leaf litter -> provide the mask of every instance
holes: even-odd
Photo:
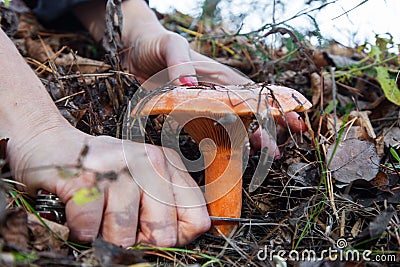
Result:
[[[111,266],[149,263],[158,266],[192,265],[229,266],[270,266],[276,264],[297,266],[337,266],[327,258],[317,262],[300,262],[273,257],[264,259],[259,255],[264,249],[290,251],[314,250],[318,254],[324,249],[335,248],[339,239],[344,237],[350,248],[369,249],[378,253],[391,253],[399,257],[400,164],[389,150],[400,153],[400,112],[397,100],[399,81],[394,78],[400,66],[396,57],[382,50],[384,39],[377,36],[377,44],[367,44],[373,47],[348,48],[333,42],[323,48],[314,47],[285,28],[272,29],[260,39],[258,35],[229,35],[219,26],[208,24],[179,13],[171,15],[157,14],[167,28],[186,33],[192,48],[197,49],[221,62],[237,68],[256,81],[282,84],[296,89],[312,100],[313,108],[306,114],[302,114],[308,125],[308,131],[302,135],[289,133],[286,129],[279,129],[278,142],[282,157],[274,162],[266,180],[256,191],[251,193],[246,190],[259,160],[259,153],[250,157],[244,177],[244,194],[241,224],[233,235],[227,238],[204,234],[183,249],[145,247],[140,244],[128,251],[98,239],[90,249],[55,238],[48,242],[47,238],[60,236],[59,230],[48,226],[36,229],[29,226],[27,213],[20,198],[21,192],[5,179],[1,184],[2,199],[0,237],[1,261],[10,265],[61,266]],[[37,23],[34,17],[23,8],[6,9],[1,3],[0,16],[1,24],[41,80],[63,115],[77,128],[90,134],[104,134],[120,138],[125,104],[140,86],[133,76],[121,70],[115,57],[119,48],[110,38],[105,50],[111,50],[111,57],[97,44],[85,34],[64,32],[55,34]],[[147,141],[160,144],[159,132],[164,119],[156,116],[146,123]],[[182,153],[189,158],[199,158],[198,146],[183,132],[180,138]],[[281,43],[272,47],[261,41],[281,34]],[[333,74],[337,89],[336,95],[337,101],[333,101],[333,81],[330,66],[335,67]],[[338,134],[346,117],[350,114],[343,136]],[[204,178],[202,172],[191,174],[201,184]],[[1,169],[2,177],[9,178],[7,167]],[[0,140],[0,151],[5,152],[5,141]],[[390,266],[391,262],[380,262],[378,266]],[[112,6],[114,14],[119,12],[118,6]],[[373,265],[361,261],[358,266]],[[119,26],[112,24],[111,31]]]

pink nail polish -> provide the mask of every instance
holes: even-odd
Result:
[[[179,81],[183,84],[181,85],[190,86],[197,86],[198,84],[197,78],[192,76],[187,75],[183,75],[179,77]]]

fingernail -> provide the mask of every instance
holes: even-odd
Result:
[[[280,152],[278,148],[276,148],[275,153],[274,159],[276,160],[281,158],[281,156]]]
[[[197,78],[189,75],[182,75],[179,77],[179,81],[183,84],[181,85],[190,86],[198,86],[198,83]]]

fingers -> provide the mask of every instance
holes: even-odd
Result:
[[[252,81],[243,74],[238,71],[217,62],[190,49],[189,45],[186,39],[179,35],[174,33],[170,33],[165,35],[160,43],[162,47],[162,54],[164,55],[168,70],[170,80],[174,80],[179,77],[180,84],[194,86],[198,84],[198,79],[201,81],[215,83],[223,85],[242,84],[252,83]],[[199,78],[190,76],[195,75],[196,73]]]
[[[251,150],[249,154],[254,155],[256,151],[258,151],[265,147],[271,147],[275,148],[275,158],[279,158],[280,154],[275,141],[271,139],[267,133],[258,128],[250,137]],[[291,131],[296,133],[305,132],[307,129],[305,124],[303,120],[299,114],[295,112],[289,112],[282,116],[276,118],[277,123],[285,128],[289,127]]]
[[[253,83],[251,80],[242,73],[234,69],[220,63],[210,58],[200,54],[192,50],[191,49],[190,54],[193,61],[199,63],[195,63],[195,67],[196,71],[206,82],[210,82],[215,83],[222,85],[239,85]]]
[[[277,118],[277,122],[282,126],[286,128],[288,125],[292,132],[301,133],[299,132],[304,132],[308,129],[307,128],[303,120],[299,114],[295,112],[290,112],[283,115],[285,116],[284,118],[281,116]]]
[[[148,154],[157,170],[159,178],[153,182],[150,190],[146,190],[150,185],[143,186],[144,192],[141,199],[140,218],[140,231],[137,238],[139,242],[154,244],[160,246],[181,246],[188,243],[198,236],[206,231],[210,228],[210,221],[202,192],[187,172],[179,156],[173,151],[168,149],[164,149],[164,153],[161,149],[152,149]]]
[[[137,185],[129,174],[124,171],[120,173],[117,181],[110,183],[110,184],[105,193],[105,207],[101,231],[102,236],[104,240],[108,241],[121,246],[126,247],[132,246],[136,241],[136,237],[138,222],[138,214],[140,198],[140,191]]]
[[[190,242],[200,235],[209,230],[211,223],[207,210],[203,194],[195,182],[185,170],[185,168],[178,154],[170,150],[166,150],[167,166],[169,174],[170,173],[175,199],[178,223],[177,232],[178,233],[176,246],[182,246]]]
[[[76,178],[62,179],[60,181],[57,185],[56,190],[50,192],[55,192],[60,198],[62,202],[66,203],[65,212],[66,210],[67,225],[70,230],[70,239],[74,241],[86,243],[92,242],[97,237],[101,223],[104,203],[104,196],[103,194],[95,200],[81,205],[77,204],[73,199],[74,194],[81,188],[87,188],[93,186],[94,173],[84,172],[81,176]]]
[[[89,141],[90,149],[83,162],[87,169],[100,171],[120,170],[116,181],[98,181],[94,172],[86,170],[76,178],[46,180],[39,186],[44,189],[56,193],[66,205],[67,226],[71,229],[70,240],[86,243],[92,242],[100,234],[107,241],[126,247],[138,242],[160,246],[173,246],[186,244],[205,231],[210,227],[210,222],[202,193],[186,171],[178,155],[174,153],[172,162],[177,162],[176,166],[167,162],[161,149],[153,146],[127,142],[122,147],[120,141],[114,141],[102,138],[96,138],[96,141]],[[101,194],[98,198],[83,205],[76,203],[73,198],[78,189],[93,187],[99,188]],[[123,171],[126,162],[131,172]],[[131,179],[131,173],[135,179]]]
[[[176,221],[177,215],[174,207],[161,202],[152,196],[151,196],[145,192],[142,193],[140,213],[140,229],[137,238],[138,242],[143,242],[141,243],[165,247],[172,247],[176,245],[177,241],[177,225]],[[160,193],[165,195],[165,191]]]
[[[143,159],[135,158],[127,159],[127,163],[133,163],[128,167],[136,182],[142,191],[141,198],[141,204],[139,213],[139,232],[137,237],[137,241],[147,244],[151,244],[159,246],[175,246],[177,241],[177,216],[175,206],[175,202],[169,175],[167,171],[163,154],[160,148],[147,145],[142,147],[146,148],[146,153],[142,153]]]
[[[195,76],[190,76],[196,74],[195,68],[189,63],[192,61],[190,55],[190,48],[188,43],[185,38],[177,34],[173,33],[168,33],[163,39],[161,43],[166,63],[169,68],[168,71],[170,80],[173,80],[179,77],[179,82],[184,85],[193,86],[197,85],[197,80]]]
[[[274,150],[275,151],[275,155],[274,157],[275,159],[280,158],[280,153],[275,140],[273,140],[267,132],[259,127],[250,137],[249,139],[251,147],[250,154],[253,155],[258,151],[265,147],[269,147],[269,148]]]

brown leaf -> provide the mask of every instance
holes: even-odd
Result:
[[[143,257],[143,251],[128,250],[115,245],[111,243],[105,241],[98,237],[92,244],[96,258],[104,265],[106,266],[114,264],[122,264],[126,265],[144,262]]]
[[[4,240],[7,243],[17,247],[20,249],[27,249],[28,247],[29,236],[27,224],[27,216],[25,211],[21,209],[8,209],[4,223],[0,227],[0,235]]]
[[[110,65],[106,64],[103,62],[91,59],[81,57],[77,55],[74,55],[71,53],[67,54],[63,54],[56,58],[55,61],[56,65],[63,66],[65,66],[69,68],[74,72],[78,71],[81,73],[89,74],[94,73],[99,73],[104,72],[110,69],[111,67]]]
[[[356,125],[363,127],[366,130],[368,134],[371,139],[375,139],[376,137],[376,135],[370,121],[368,116],[371,114],[371,111],[351,111],[349,117],[350,121],[352,118],[356,118],[355,122],[355,126]]]
[[[317,67],[319,69],[323,68],[329,65],[328,64],[328,63],[324,57],[323,53],[318,49],[314,49],[316,48],[312,49],[311,57],[314,63]]]
[[[323,93],[323,106],[326,106],[332,99],[332,82],[330,78],[326,76],[324,76],[323,86],[321,83],[321,76],[317,73],[315,72],[310,75],[312,94],[312,102],[313,106],[316,106],[320,101],[321,97],[321,93]]]
[[[42,63],[48,60],[53,58],[55,53],[54,52],[52,48],[48,44],[43,42],[43,43],[39,40],[38,39],[34,40],[30,38],[26,38],[26,46],[30,57],[33,58]]]
[[[8,138],[5,138],[1,139],[0,137],[0,172],[1,174],[2,167],[5,165],[6,161],[6,153]]]
[[[373,139],[371,139],[366,129],[360,126],[351,126],[350,128],[346,128],[344,132],[345,134],[344,139],[352,139],[367,140],[373,142]]]
[[[371,184],[377,188],[382,191],[386,191],[387,192],[392,193],[389,188],[390,180],[387,174],[383,172],[379,171],[377,175],[374,179],[370,181]]]
[[[369,181],[376,177],[379,169],[379,158],[373,143],[356,139],[348,139],[340,142],[334,155],[333,152],[335,144],[329,146],[326,159],[327,162],[332,158],[329,168],[336,180],[345,183],[349,183],[357,179],[361,179]]]
[[[342,124],[342,120],[336,116],[336,126],[335,123],[335,115],[333,114],[327,114],[324,116],[324,120],[323,122],[326,127],[326,130],[329,131],[330,134],[333,135],[336,133],[338,133]]]
[[[59,252],[68,252],[62,247],[65,243],[64,242],[55,236],[57,235],[66,240],[68,239],[69,233],[69,228],[63,225],[44,219],[42,219],[46,224],[50,228],[48,229],[34,214],[28,213],[28,226],[33,236],[32,246],[36,249],[40,251],[44,251],[44,250],[48,251]]]
[[[350,58],[357,57],[361,56],[356,54],[356,50],[353,48],[348,47],[344,46],[343,45],[336,42],[329,44],[329,49],[328,53],[333,55],[337,55]]]
[[[367,248],[376,243],[386,229],[391,219],[395,213],[394,207],[390,206],[384,211],[375,217],[373,221],[370,222],[369,226],[360,233],[355,239],[356,242],[353,246],[356,248]]]
[[[400,146],[400,128],[398,127],[394,127],[390,128],[384,128],[383,132],[384,134],[384,143],[386,147],[395,147]]]

